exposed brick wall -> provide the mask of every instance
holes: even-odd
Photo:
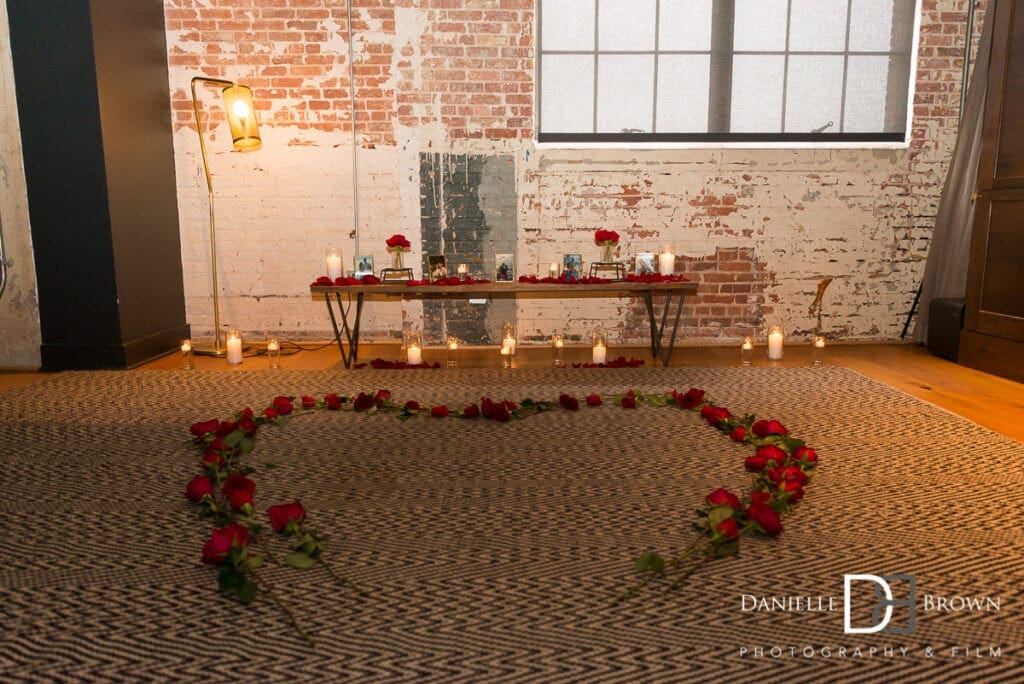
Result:
[[[196,72],[252,84],[261,113],[265,149],[247,156],[226,153],[217,99],[208,92],[201,109],[214,125],[211,159],[227,247],[221,259],[225,316],[240,329],[316,338],[327,332],[322,303],[310,301],[305,285],[322,270],[324,246],[342,246],[347,261],[356,250],[384,259],[383,238],[402,231],[414,242],[413,264],[431,250],[430,222],[421,216],[423,155],[499,156],[511,160],[515,174],[503,192],[512,194],[518,271],[535,273],[565,253],[583,253],[586,261],[597,259],[591,231],[602,226],[620,231],[622,258],[674,243],[681,264],[701,264],[701,277],[746,273],[726,270],[749,264],[751,280],[703,281],[701,294],[688,304],[685,341],[727,341],[769,316],[781,319],[794,335],[810,330],[815,322],[807,310],[821,277],[835,278],[825,297],[823,324],[833,338],[897,338],[920,279],[947,164],[956,136],[967,0],[924,0],[911,144],[907,149],[843,150],[562,150],[537,148],[533,143],[534,2],[530,0],[353,0],[359,221],[353,226],[352,135],[349,93],[349,31],[345,3],[336,0],[166,0],[188,314],[198,331],[209,324],[208,256],[204,246],[206,202],[187,85]],[[521,300],[515,315],[522,335],[540,340],[555,329],[576,336],[600,324],[624,340],[645,337],[632,301],[586,299],[563,302]],[[403,323],[428,324],[435,313],[412,304],[368,306],[363,328],[373,335],[392,335]]]

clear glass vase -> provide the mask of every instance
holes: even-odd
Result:
[[[391,269],[404,269],[404,264],[403,257],[404,251],[400,249],[396,249],[392,251],[392,260]]]
[[[601,243],[601,256],[600,261],[606,263],[611,263],[615,261],[615,249],[617,245],[615,243],[607,242]]]

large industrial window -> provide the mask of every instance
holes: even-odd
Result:
[[[917,0],[539,0],[538,43],[538,141],[550,142],[905,142]]]

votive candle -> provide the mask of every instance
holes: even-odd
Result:
[[[606,364],[607,352],[606,346],[600,342],[597,342],[592,349],[592,364]]]
[[[779,360],[783,358],[783,353],[784,335],[781,326],[773,326],[768,330],[767,341],[767,355],[769,360]]]
[[[226,357],[228,364],[235,365],[242,363],[242,338],[240,332],[236,331],[228,331],[226,341],[226,349],[227,347]]]
[[[421,348],[418,344],[412,343],[407,348],[407,361],[408,365],[420,365],[422,362],[422,352]]]
[[[273,370],[279,368],[280,356],[280,344],[278,340],[274,338],[269,338],[267,344],[267,354],[269,362],[269,368]]]
[[[182,358],[182,365],[184,370],[191,370],[193,367],[193,347],[191,339],[182,339],[180,345],[180,350]]]
[[[559,368],[564,366],[564,339],[562,335],[558,334],[554,334],[552,337],[552,345],[554,352],[554,366]]]
[[[748,366],[752,365],[753,355],[753,347],[754,347],[752,338],[746,336],[741,345],[741,364],[744,366]]]
[[[826,345],[826,340],[824,336],[820,335],[815,335],[813,339],[812,356],[812,364],[819,367],[822,363],[822,359]]]
[[[549,276],[553,278],[558,278],[561,272],[561,268],[558,262],[552,262],[549,266]]]
[[[446,349],[447,347],[447,367],[457,367],[457,362],[456,354],[459,347],[459,342],[457,338],[453,336],[449,336],[447,339]]]

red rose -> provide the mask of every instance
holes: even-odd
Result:
[[[770,502],[772,496],[770,492],[764,491],[753,491],[750,495],[751,503],[766,504]]]
[[[408,400],[404,405],[402,409],[408,413],[416,413],[421,410],[421,406],[417,401],[413,400]]]
[[[718,426],[719,423],[732,417],[732,415],[725,407],[718,407],[711,404],[704,404],[701,410],[701,416],[705,418],[708,423],[713,426]]]
[[[354,402],[354,409],[357,411],[364,411],[370,409],[375,405],[375,401],[374,397],[362,392],[361,391]]]
[[[325,394],[324,399],[325,404],[329,410],[339,410],[342,404],[341,399],[336,393]]]
[[[254,434],[257,430],[258,426],[256,422],[250,417],[244,417],[239,423],[239,428],[249,435]]]
[[[268,407],[264,409],[263,413],[266,418],[271,420],[276,418],[280,415],[276,408]]]
[[[235,510],[241,511],[245,505],[253,506],[253,492],[242,490],[234,490],[229,497],[229,502],[232,508]]]
[[[816,464],[818,457],[814,449],[804,446],[800,446],[795,449],[792,458],[796,461],[805,464]]]
[[[511,415],[505,403],[498,403],[494,405],[494,409],[491,418],[499,422],[509,422]]]
[[[742,427],[735,427],[730,433],[729,437],[734,441],[739,442],[743,442],[746,437],[746,430]]]
[[[186,496],[190,501],[197,502],[201,500],[204,496],[212,496],[213,492],[212,481],[207,477],[201,476],[197,476],[190,481],[186,488]]]
[[[675,391],[671,393],[677,404],[686,409],[693,409],[702,404],[705,393],[704,391],[696,388],[691,388],[684,394],[680,394]]]
[[[494,403],[489,397],[483,397],[481,400],[481,411],[485,418],[493,419],[496,405]]]
[[[564,393],[559,395],[559,403],[563,409],[574,411],[579,410],[579,400],[572,396]]]
[[[630,393],[623,397],[620,401],[621,407],[628,409],[632,409],[636,407],[636,399],[634,394]]]
[[[600,395],[596,393],[592,393],[586,397],[586,401],[587,405],[593,407],[600,406],[602,403],[602,399]]]
[[[781,520],[778,513],[769,505],[757,503],[752,503],[748,508],[747,514],[749,518],[758,525],[762,532],[770,536],[778,535],[782,530]]]
[[[391,398],[391,392],[386,389],[379,389],[374,398],[374,402],[377,406],[381,406],[387,400]]]
[[[788,434],[788,430],[778,420],[758,420],[752,424],[752,431],[759,437],[765,437],[771,435],[784,435]]]
[[[223,437],[236,431],[239,427],[239,423],[234,421],[221,421],[214,434],[218,437]]]
[[[193,435],[197,437],[201,437],[215,430],[219,427],[220,421],[215,419],[207,421],[197,422],[191,425],[190,430]]]
[[[244,527],[237,524],[232,524],[225,527],[211,530],[211,536],[204,545],[202,552],[202,562],[213,565],[223,565],[225,558],[233,547],[246,547],[249,542],[249,531]]]
[[[251,494],[255,492],[256,484],[254,481],[243,475],[237,473],[228,477],[221,489],[223,495],[229,498],[237,491],[245,491]]]
[[[476,418],[480,415],[480,409],[476,404],[473,404],[466,406],[462,413],[462,417],[471,419]]]
[[[395,234],[386,240],[386,246],[390,249],[407,249],[411,247],[411,243],[401,234]]]
[[[617,244],[619,240],[619,234],[615,231],[603,229],[598,229],[595,233],[595,244],[600,245],[607,243]]]
[[[795,503],[803,497],[804,493],[802,485],[798,482],[794,480],[787,480],[780,485],[780,490],[787,494],[787,498],[790,503]]]
[[[303,506],[298,500],[290,503],[270,506],[268,510],[268,514],[271,525],[276,531],[284,531],[290,521],[304,522],[306,515]]]
[[[431,416],[437,418],[443,418],[449,416],[449,408],[445,405],[436,405],[431,408]]]
[[[223,456],[222,457],[219,453],[207,451],[202,458],[202,462],[204,467],[212,469],[214,468],[221,469],[226,467],[227,463]]]
[[[316,405],[316,401],[313,397],[308,395],[301,396],[301,405],[303,409],[313,409]]]
[[[768,466],[768,461],[765,457],[757,455],[746,457],[744,462],[746,469],[754,471],[762,471]]]
[[[720,487],[707,495],[706,498],[707,503],[712,506],[727,506],[735,510],[742,510],[742,506],[738,497],[734,494],[725,489]]]
[[[293,410],[293,405],[291,400],[289,397],[281,396],[277,396],[272,400],[272,404],[280,415],[289,415]]]
[[[782,469],[782,473],[784,481],[794,481],[798,483],[802,486],[807,484],[808,478],[805,472],[797,466],[791,465]]]
[[[765,461],[774,461],[777,466],[782,466],[787,458],[787,454],[777,446],[773,444],[759,447],[756,452],[756,457],[765,459]]]
[[[722,534],[727,540],[736,539],[740,533],[739,525],[735,518],[730,517],[715,526],[715,530]]]
[[[238,417],[241,419],[250,419],[254,417],[254,413],[251,407],[243,408]]]

